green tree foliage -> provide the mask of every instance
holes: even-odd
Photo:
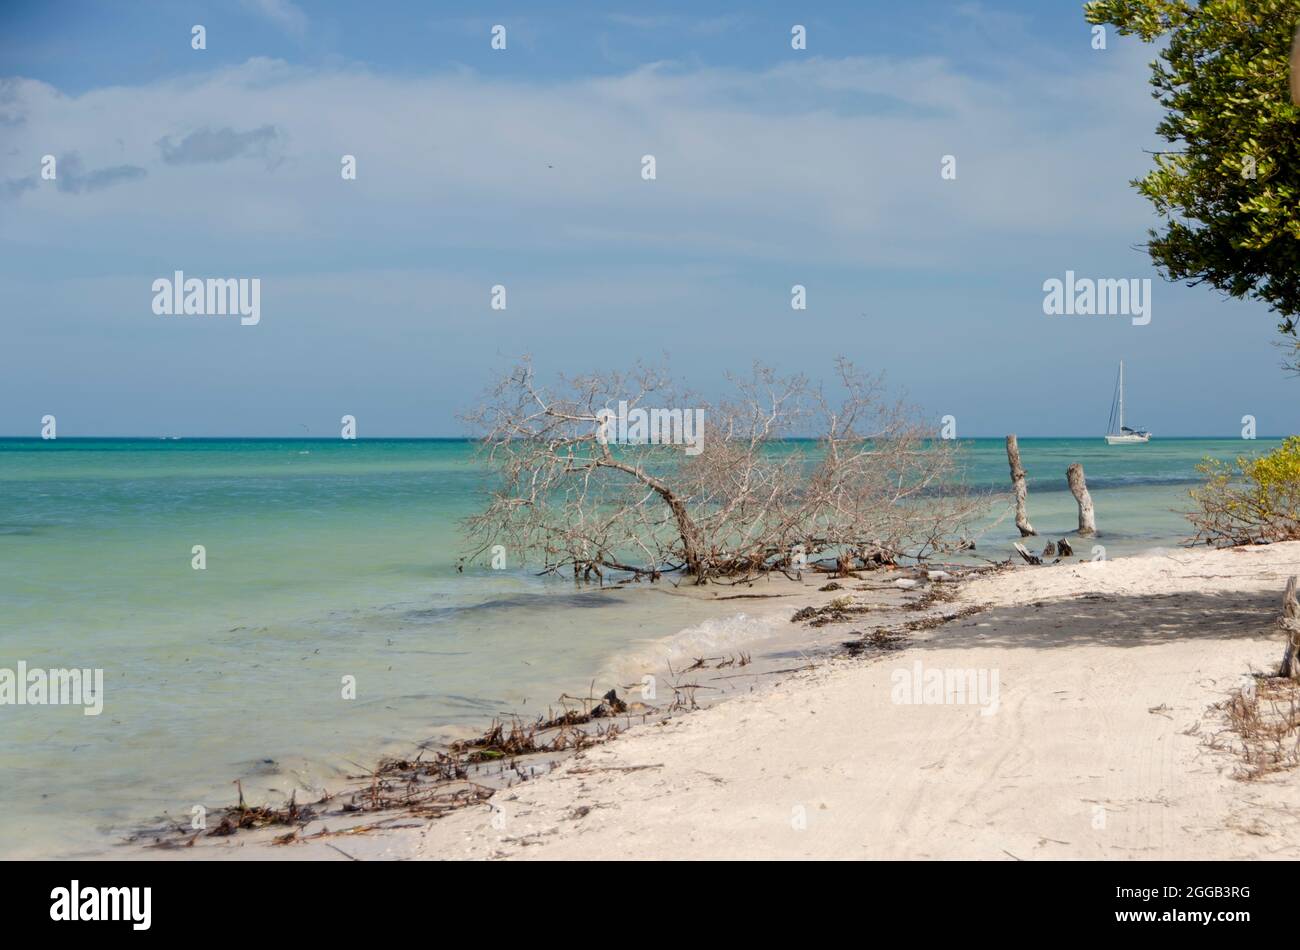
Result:
[[[1122,35],[1135,35],[1159,48],[1152,67],[1153,94],[1166,110],[1156,132],[1172,145],[1170,151],[1155,156],[1155,168],[1132,184],[1152,202],[1163,223],[1150,231],[1149,254],[1168,279],[1210,285],[1235,297],[1263,300],[1280,316],[1280,331],[1295,336],[1300,305],[1300,109],[1292,103],[1289,90],[1289,58],[1300,15],[1300,0],[1096,0],[1085,4],[1085,15],[1092,24],[1109,24]]]

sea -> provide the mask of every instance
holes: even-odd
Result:
[[[302,801],[371,768],[378,758],[481,728],[498,714],[544,714],[562,693],[584,694],[620,656],[650,652],[682,638],[719,650],[745,647],[761,621],[730,604],[662,596],[647,585],[610,591],[582,589],[508,557],[504,570],[483,563],[457,568],[467,548],[460,523],[482,503],[487,478],[472,443],[465,440],[83,439],[0,439],[0,668],[103,670],[103,711],[89,716],[81,706],[0,705],[0,858],[109,855],[138,828],[235,803],[238,780],[249,797],[279,803],[296,789]],[[1191,533],[1184,516],[1198,461],[1270,451],[1278,440],[1155,439],[1146,445],[1113,446],[1091,438],[1020,439],[1036,547],[1074,531],[1077,509],[1065,483],[1068,464],[1082,462],[1097,510],[1098,537],[1074,543],[1076,557],[1114,557],[1179,546]],[[964,440],[962,475],[971,487],[1007,492],[1008,466],[1002,439]],[[1018,535],[1000,497],[976,542],[976,555],[1004,559]]]

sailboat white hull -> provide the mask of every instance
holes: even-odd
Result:
[[[1109,430],[1105,437],[1106,441],[1109,445],[1142,444],[1150,440],[1151,434],[1143,429],[1126,426],[1124,419],[1124,361],[1120,360],[1115,399],[1112,405],[1112,414],[1108,426]],[[1116,426],[1115,412],[1118,408],[1118,425]]]

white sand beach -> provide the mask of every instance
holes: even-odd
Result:
[[[1300,856],[1300,783],[1292,771],[1243,782],[1222,714],[1212,709],[1252,671],[1273,670],[1282,652],[1276,620],[1286,577],[1300,571],[1300,542],[1220,551],[1179,549],[1152,556],[1018,569],[965,582],[949,609],[983,605],[980,612],[916,634],[903,649],[854,657],[840,656],[700,711],[640,727],[567,761],[551,774],[498,793],[492,802],[397,830],[273,847],[249,835],[188,852],[213,857],[412,859],[934,858],[1037,859],[1279,858]],[[895,703],[897,682],[912,676],[919,661],[922,669],[996,671],[996,704]],[[849,625],[816,631],[821,640],[846,633]]]

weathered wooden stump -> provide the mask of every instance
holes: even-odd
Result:
[[[1297,576],[1293,575],[1288,580],[1283,599],[1283,615],[1279,622],[1286,638],[1284,655],[1279,671],[1280,676],[1300,680],[1300,601],[1297,601]]]
[[[1006,436],[1006,448],[1016,505],[1015,523],[1022,537],[1037,535],[1027,517],[1026,504],[1027,497],[1026,474],[1021,464],[1016,434]]]
[[[1016,542],[1013,547],[1027,563],[1034,565],[1041,565],[1042,561],[1040,557],[1031,553],[1023,544]]]
[[[1078,534],[1083,537],[1091,537],[1096,534],[1095,515],[1092,500],[1087,488],[1083,467],[1080,463],[1073,463],[1067,470],[1067,479],[1070,489],[1078,504],[1079,512],[1079,521]]]

